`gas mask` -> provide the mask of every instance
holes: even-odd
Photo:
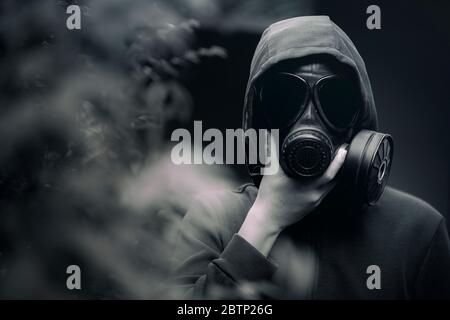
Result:
[[[358,120],[364,104],[357,79],[346,68],[321,62],[314,61],[295,66],[287,64],[271,72],[267,80],[263,82],[258,91],[260,108],[265,126],[270,129],[279,129],[281,142],[279,152],[281,166],[288,176],[297,179],[306,179],[319,176],[324,173],[333,159],[340,145],[348,143],[348,150],[345,162],[338,177],[341,189],[359,198],[361,202],[372,205],[379,199],[385,187],[392,163],[393,149],[393,141],[390,135],[379,133],[374,131],[357,129]]]

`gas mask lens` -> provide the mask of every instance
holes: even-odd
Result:
[[[276,73],[271,79],[270,84],[263,86],[260,90],[260,99],[262,111],[265,119],[270,129],[281,129],[295,122],[298,115],[302,110],[302,108],[306,103],[308,96],[308,84],[302,79],[295,75],[287,73]]]
[[[271,77],[270,81],[260,88],[259,97],[264,116],[269,128],[273,129],[276,128],[281,129],[293,124],[300,117],[304,110],[312,91],[314,91],[314,102],[325,123],[334,130],[341,131],[350,128],[356,119],[359,109],[362,104],[358,90],[358,86],[349,79],[333,75],[327,76],[322,78],[315,83],[313,90],[306,80],[297,75],[283,72],[275,74]]]
[[[332,75],[327,77],[321,78],[316,84],[316,101],[319,105],[319,111],[321,112],[322,116],[329,126],[336,130],[345,130],[352,126],[355,120],[362,102],[358,90],[358,86],[349,79],[344,78]]]

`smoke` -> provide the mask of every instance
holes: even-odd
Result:
[[[197,48],[195,42],[195,32],[200,22],[183,16],[167,1],[139,1],[98,0],[74,2],[82,7],[81,30],[70,31],[66,27],[68,1],[2,1],[0,8],[0,140],[0,290],[0,298],[153,298],[174,295],[161,287],[169,269],[171,250],[179,222],[194,195],[206,186],[229,187],[233,177],[224,168],[174,167],[169,161],[167,138],[170,128],[181,126],[191,119],[193,103],[190,93],[184,85],[195,66],[205,59],[226,58],[226,52],[219,47]],[[73,264],[80,266],[82,275],[82,290],[69,291],[66,286],[66,268]]]

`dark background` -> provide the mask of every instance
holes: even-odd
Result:
[[[365,61],[372,85],[379,118],[380,132],[391,133],[395,143],[395,153],[390,185],[424,199],[448,218],[448,182],[449,170],[448,127],[449,123],[448,98],[448,59],[450,52],[450,30],[446,23],[449,7],[444,1],[431,3],[406,1],[348,1],[344,3],[335,1],[317,1],[296,12],[291,10],[284,18],[309,14],[327,15],[349,35]],[[212,60],[202,65],[196,72],[188,85],[192,90],[196,107],[192,118],[203,121],[203,127],[230,128],[240,128],[243,98],[248,76],[250,62],[261,33],[265,27],[262,22],[259,27],[214,27],[204,28],[199,31],[199,41],[202,46],[214,44],[222,46],[228,51],[229,58],[224,60]],[[366,7],[376,3],[381,9],[381,30],[367,30],[366,25]],[[235,166],[239,177],[244,181],[248,178],[244,166]],[[268,17],[267,24],[274,22]]]

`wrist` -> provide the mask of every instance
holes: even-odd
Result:
[[[274,210],[271,205],[263,201],[257,199],[252,206],[249,211],[248,215],[260,229],[260,231],[270,235],[274,234],[278,234],[284,229],[278,221],[274,217],[273,212]]]
[[[256,201],[249,211],[246,218],[239,231],[238,234],[264,255],[267,257],[282,228],[270,218],[270,214],[268,206],[263,205],[259,202]]]

